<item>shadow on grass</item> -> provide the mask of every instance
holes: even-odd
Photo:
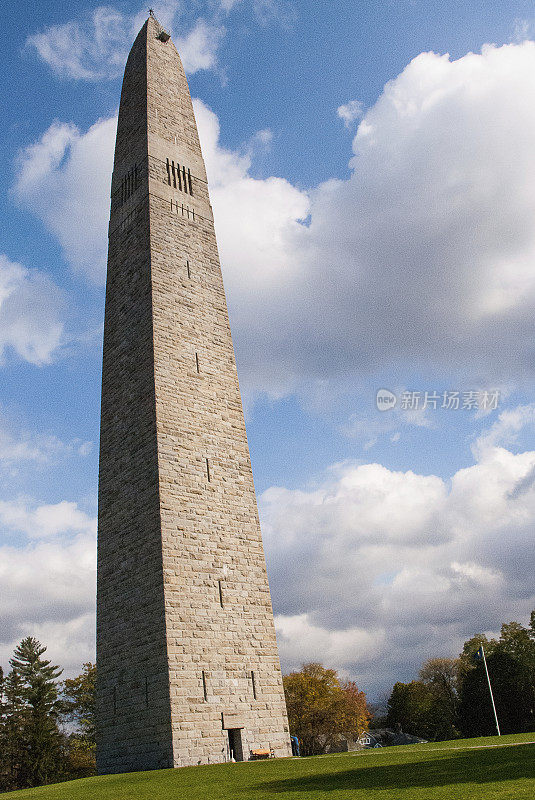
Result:
[[[355,756],[355,766],[352,770],[334,771],[288,779],[266,782],[256,788],[274,793],[294,791],[334,791],[346,789],[399,789],[405,787],[435,787],[466,783],[488,783],[524,779],[535,779],[534,749],[531,745],[490,750],[478,750],[444,755],[419,759],[406,763],[377,764],[370,766],[359,766],[359,756]]]

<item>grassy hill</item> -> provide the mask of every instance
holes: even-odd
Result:
[[[15,800],[268,800],[370,800],[505,800],[532,800],[535,796],[535,734],[528,734],[396,747],[308,758],[249,762],[97,777],[9,793],[4,797]]]

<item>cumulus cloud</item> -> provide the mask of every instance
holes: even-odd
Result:
[[[314,488],[295,490],[272,486],[259,499],[280,651],[284,669],[296,668],[305,660],[320,660],[356,678],[372,697],[389,689],[393,681],[412,678],[423,659],[439,654],[456,655],[465,638],[480,630],[493,631],[501,620],[526,618],[535,602],[532,583],[532,532],[535,521],[535,452],[514,454],[499,446],[486,448],[474,465],[456,472],[448,482],[436,476],[390,470],[379,464],[335,464]],[[6,662],[15,644],[25,635],[35,635],[49,645],[51,656],[72,670],[94,655],[95,521],[70,501],[42,505],[21,501],[0,502],[0,527],[7,533],[15,531],[28,538],[25,547],[0,546],[0,577],[4,589],[0,606],[0,658]]]
[[[373,695],[389,689],[395,680],[411,679],[424,659],[437,655],[456,656],[464,640],[478,631],[495,629],[501,621],[528,617],[535,601],[532,583],[533,563],[532,533],[535,522],[535,489],[533,482],[518,494],[513,491],[535,469],[535,451],[515,455],[501,447],[487,448],[473,466],[457,471],[448,482],[436,476],[392,471],[379,464],[341,464],[330,470],[318,486],[309,490],[267,489],[260,498],[261,517],[283,667],[288,670],[307,660],[321,660],[356,677]]]
[[[248,390],[278,395],[319,384],[332,387],[383,370],[449,370],[465,384],[495,386],[533,375],[532,341],[535,315],[535,152],[532,143],[535,138],[535,43],[527,41],[517,45],[489,46],[456,60],[430,53],[420,54],[392,81],[362,117],[353,144],[350,179],[329,181],[307,192],[278,177],[252,178],[252,150],[231,151],[221,145],[217,116],[198,100],[195,106],[206,163],[242,385]],[[104,269],[109,190],[115,120],[103,120],[84,134],[68,125],[55,124],[22,158],[16,191],[57,235],[74,267],[102,280]],[[83,174],[75,193],[73,176]]]
[[[308,196],[281,178],[254,179],[249,174],[253,149],[245,155],[223,148],[219,141],[220,128],[217,116],[199,100],[194,100],[194,107],[210,185],[211,200],[215,210],[219,249],[225,268],[225,281],[232,293],[247,275],[247,293],[254,295],[257,286],[266,286],[275,291],[282,276],[294,266],[288,257],[284,247],[287,237],[299,229],[298,222],[307,216],[309,209]],[[264,144],[270,140],[269,132],[261,131],[258,138]],[[254,263],[250,262],[254,251]]]
[[[58,25],[50,26],[43,31],[29,36],[26,42],[28,48],[35,51],[58,77],[92,81],[117,78],[122,74],[128,53],[134,39],[147,16],[146,9],[134,15],[127,15],[112,6],[99,6],[83,18]],[[177,38],[185,70],[190,73],[212,68],[216,62],[218,48],[225,33],[224,29],[216,20],[212,22],[199,18],[187,35]],[[173,0],[155,4],[155,14],[162,25],[170,29],[176,24],[181,4]]]
[[[92,519],[71,502],[63,501],[54,505],[40,505],[21,501],[17,503],[4,501],[0,505],[0,529],[5,534],[14,531],[28,537],[25,545],[18,547],[5,545],[0,547],[0,579],[3,588],[0,598],[0,662],[5,668],[14,648],[24,636],[32,635],[47,645],[50,657],[65,667],[70,674],[79,670],[82,662],[94,658],[94,616],[96,559],[95,536],[96,520]]]
[[[84,512],[79,510],[76,503],[64,501],[50,505],[40,505],[32,508],[25,502],[0,501],[0,524],[11,530],[24,533],[30,538],[41,538],[82,532],[88,534],[95,532],[95,520],[88,517]]]
[[[206,160],[242,382],[245,386],[277,395],[319,381],[335,382],[385,369],[448,369],[467,382],[491,386],[533,375],[532,347],[535,313],[535,228],[535,152],[532,145],[535,134],[535,42],[485,48],[478,54],[469,54],[457,60],[427,52],[417,57],[391,82],[361,120],[353,144],[352,174],[348,180],[330,180],[307,193],[280,179],[252,180],[247,160],[219,146],[217,120],[198,103],[196,107]]]
[[[351,128],[354,122],[362,116],[364,112],[364,106],[362,102],[358,100],[351,100],[346,104],[340,105],[337,109],[337,114],[339,118],[343,120],[344,124],[347,128]]]
[[[109,217],[111,173],[113,166],[113,153],[117,119],[114,117],[97,121],[85,134],[74,125],[54,122],[38,141],[27,148],[19,155],[14,193],[17,199],[36,215],[57,238],[63,249],[66,258],[74,270],[97,282],[104,281],[107,250],[106,231]]]
[[[215,66],[217,58],[217,51],[221,40],[225,34],[225,29],[220,26],[209,25],[204,19],[199,19],[191,31],[185,37],[176,39],[176,45],[181,57],[186,72],[192,73],[202,70],[206,70]]]
[[[4,255],[0,254],[0,365],[8,352],[13,352],[19,357],[35,365],[49,364],[62,342],[64,326],[62,318],[63,302],[62,294],[56,285],[44,274],[36,269],[27,269],[21,265],[11,261]]]

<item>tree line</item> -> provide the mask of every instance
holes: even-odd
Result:
[[[283,678],[291,734],[298,737],[302,756],[335,750],[343,739],[355,740],[370,727],[391,727],[431,741],[490,735],[496,732],[483,661],[476,658],[479,648],[484,647],[502,734],[535,730],[535,610],[528,627],[512,621],[503,625],[498,639],[489,639],[482,633],[467,640],[458,659],[432,657],[421,666],[417,681],[395,683],[384,714],[370,710],[364,694],[353,681],[340,679],[335,670],[311,662]],[[82,672],[75,678],[61,680],[62,670],[45,658],[46,647],[32,637],[27,637],[16,647],[6,675],[0,667],[0,792],[95,775],[95,698],[96,666],[91,663],[84,664]]]
[[[517,622],[503,623],[499,639],[489,639],[482,633],[467,640],[458,659],[431,658],[422,665],[417,679],[407,683],[396,682],[388,701],[386,716],[375,721],[378,726],[400,727],[405,731],[431,741],[436,741],[462,737],[488,736],[497,733],[483,659],[476,657],[482,645],[485,652],[501,733],[516,733],[535,730],[535,610],[531,615],[528,628]]]
[[[96,669],[93,663],[84,664],[82,673],[77,678],[60,680],[62,670],[44,657],[47,648],[31,637],[27,637],[16,648],[6,675],[0,667],[0,791],[7,791],[87,776],[95,773],[95,689]]]

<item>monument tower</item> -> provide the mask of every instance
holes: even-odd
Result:
[[[277,756],[290,755],[289,735],[274,625],[242,408],[205,170],[189,90],[180,58],[168,35],[151,14],[136,39],[126,65],[121,97],[112,182],[103,361],[98,528],[97,644],[97,763],[103,773],[246,759],[251,748],[272,748]]]

